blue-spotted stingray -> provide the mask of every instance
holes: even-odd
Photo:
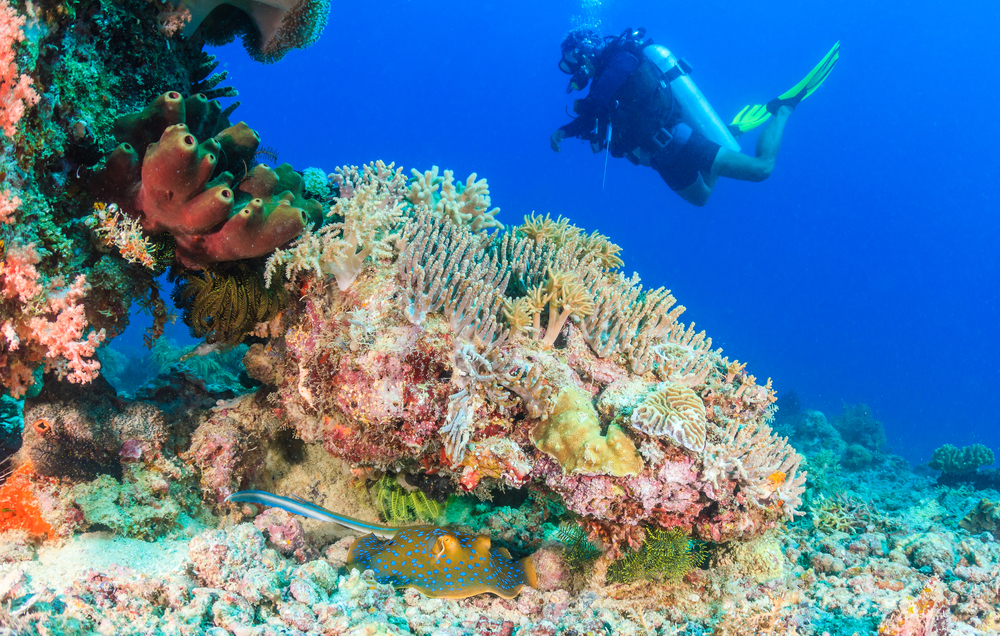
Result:
[[[434,526],[390,527],[366,522],[330,511],[299,498],[287,498],[263,491],[240,491],[229,496],[226,501],[254,503],[283,509],[289,512],[317,520],[336,523],[351,529],[369,533],[355,540],[350,549],[347,565],[363,570],[372,569],[378,582],[401,588],[411,587],[430,597],[459,599],[484,593],[492,593],[504,598],[515,598],[525,586],[536,587],[536,576],[531,556],[515,561],[506,549],[492,547],[490,538],[484,535],[475,536]]]

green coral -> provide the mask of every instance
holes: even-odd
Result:
[[[395,479],[385,475],[377,481],[370,492],[373,503],[387,523],[404,523],[419,520],[431,521],[439,516],[443,510],[443,505],[434,500],[429,498],[420,490],[409,491],[401,486]]]
[[[206,342],[233,345],[241,343],[258,323],[271,321],[287,305],[287,296],[281,285],[272,290],[266,289],[261,271],[243,260],[229,263],[221,263],[200,272],[187,270],[175,277],[178,281],[172,296],[178,308],[182,309],[184,322],[188,325],[194,338],[205,338]]]
[[[944,473],[959,474],[976,472],[979,467],[992,464],[995,460],[993,451],[985,446],[979,443],[959,448],[947,443],[934,451],[931,460],[928,465],[933,469],[938,470]]]
[[[659,528],[648,528],[646,541],[640,550],[630,552],[609,567],[607,573],[607,581],[626,583],[642,578],[652,579],[661,577],[670,580],[680,579],[689,571],[704,564],[708,556],[707,545],[690,538],[677,528],[666,530]]]

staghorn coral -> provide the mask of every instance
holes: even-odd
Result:
[[[178,276],[172,296],[178,308],[182,310],[185,323],[189,325],[192,335],[197,338],[204,338],[208,344],[238,345],[261,323],[268,323],[275,318],[287,303],[287,295],[282,287],[272,291],[266,288],[262,274],[246,262],[236,262],[231,264],[218,265],[200,272],[185,271]]]

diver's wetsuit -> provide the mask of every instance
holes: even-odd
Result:
[[[607,122],[616,119],[609,152],[616,157],[628,157],[633,163],[652,166],[673,191],[681,191],[695,183],[700,172],[704,180],[708,178],[720,146],[680,121],[679,112],[664,123],[673,137],[665,146],[652,141],[652,131],[634,131],[628,121],[636,122],[635,111],[647,111],[649,105],[633,103],[627,99],[621,99],[624,87],[640,67],[641,61],[634,53],[619,47],[609,47],[598,60],[596,76],[586,97],[577,103],[577,118],[560,128],[569,137],[576,137],[589,141],[598,151],[604,147]],[[645,86],[646,92],[654,93],[659,89]],[[644,152],[632,152],[634,147],[639,147]],[[675,104],[670,112],[680,109]],[[640,83],[649,79],[639,78]],[[643,122],[651,125],[658,122]]]

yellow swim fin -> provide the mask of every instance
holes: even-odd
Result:
[[[734,134],[746,132],[761,125],[769,119],[771,115],[767,110],[766,105],[746,105],[736,116],[729,127]]]
[[[809,96],[826,80],[839,58],[840,43],[838,41],[814,68],[798,83],[765,105],[750,105],[741,110],[730,124],[730,128],[735,131],[746,132],[764,123],[781,106],[785,104],[794,106]]]

